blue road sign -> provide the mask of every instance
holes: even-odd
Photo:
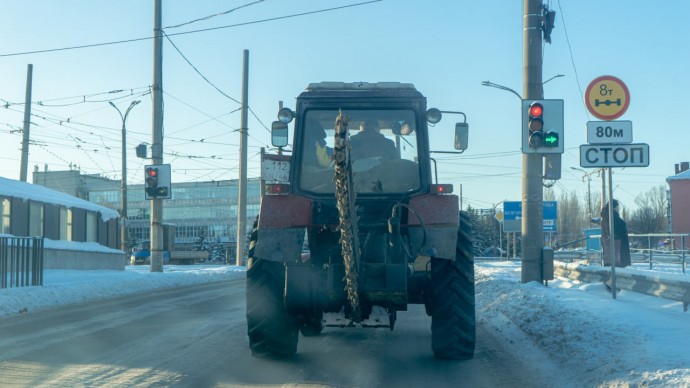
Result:
[[[522,209],[522,203],[518,201],[505,201],[503,204],[504,220],[507,221],[513,220],[517,220],[521,219]]]
[[[546,220],[557,220],[557,201],[544,201],[543,204],[543,219]]]
[[[522,202],[518,201],[504,201],[504,232],[521,232],[522,206]],[[557,201],[543,201],[543,231],[557,231]]]

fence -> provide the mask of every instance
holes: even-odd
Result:
[[[681,265],[682,271],[685,274],[687,266],[687,260],[690,255],[690,253],[686,248],[686,239],[690,234],[669,234],[655,233],[651,234],[628,234],[631,247],[631,261],[635,263],[648,263],[651,271],[655,263],[677,263]],[[671,239],[680,237],[681,243],[680,249],[675,249],[665,248],[661,249],[654,247],[654,242],[663,239]],[[596,260],[601,264],[602,258],[601,250],[590,250],[585,252],[586,258],[590,258],[594,255]],[[591,235],[586,238],[600,239],[601,235]]]
[[[0,289],[18,287],[43,285],[43,252],[44,242],[43,238],[33,237],[0,237]]]
[[[681,302],[683,307],[683,311],[687,313],[690,302],[690,281],[667,278],[651,273],[616,271],[616,287],[636,292]],[[601,269],[594,267],[584,266],[577,263],[560,263],[556,262],[554,266],[554,273],[556,276],[563,277],[590,283],[600,282],[610,284],[612,274],[610,269]]]

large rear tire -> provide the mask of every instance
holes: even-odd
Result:
[[[250,347],[253,356],[263,357],[272,356],[286,357],[296,353],[298,338],[298,327],[288,315],[284,307],[283,301],[285,277],[285,268],[283,262],[275,262],[253,257],[254,249],[258,235],[257,230],[257,223],[255,222],[250,238],[249,256],[246,287],[246,312],[248,332]]]
[[[436,358],[441,359],[471,359],[474,354],[476,335],[474,268],[471,220],[466,212],[461,212],[456,249],[456,256],[455,260],[432,258],[431,263],[431,279],[428,306],[432,321],[431,327],[432,335],[432,349]]]

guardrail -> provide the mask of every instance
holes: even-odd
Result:
[[[685,273],[687,266],[687,258],[690,254],[686,248],[685,240],[690,234],[656,233],[649,234],[628,234],[630,240],[646,239],[647,243],[647,248],[639,248],[631,247],[631,261],[649,263],[649,269],[652,270],[655,262],[674,263],[679,263],[682,267],[682,272]],[[654,249],[652,246],[652,240],[660,238],[680,238],[681,242],[681,249],[668,250]],[[601,257],[601,251],[590,251],[588,252],[598,252],[599,263],[603,263]],[[601,235],[591,235],[586,238],[592,238],[599,239]]]
[[[686,280],[674,279],[653,274],[636,273],[632,270],[620,268],[616,270],[616,286],[619,288],[676,301],[682,302],[684,311],[687,312],[690,301],[690,279]],[[600,268],[595,268],[577,263],[572,263],[554,262],[554,275],[557,276],[590,283],[595,283],[599,282],[606,283],[610,282],[611,277],[611,273],[610,269]]]
[[[0,289],[15,287],[34,286],[43,285],[43,252],[44,242],[43,238],[33,237],[0,237]]]

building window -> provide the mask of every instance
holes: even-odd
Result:
[[[72,209],[67,209],[67,213],[66,222],[67,226],[66,231],[66,239],[67,241],[71,241],[73,240],[72,235],[73,217],[73,213]]]
[[[42,203],[31,202],[29,209],[29,236],[43,237],[43,218],[44,220],[43,212],[44,208]]]
[[[1,217],[0,222],[0,233],[5,234],[10,234],[10,210],[11,208],[9,199],[2,199],[2,205],[0,208],[0,212]]]
[[[89,201],[96,203],[117,203],[121,202],[121,196],[120,198],[121,192],[118,190],[112,190],[108,191],[89,191]]]
[[[68,240],[68,224],[67,220],[68,216],[68,209],[64,207],[60,207],[59,212],[59,240]]]
[[[87,212],[86,217],[86,242],[97,242],[98,228],[97,218],[97,214],[92,212]]]

